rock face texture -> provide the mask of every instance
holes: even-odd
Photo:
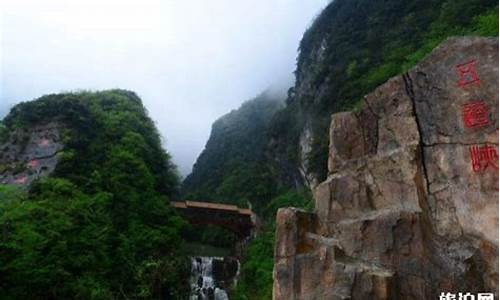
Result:
[[[61,132],[65,126],[55,122],[45,124],[35,126],[23,130],[19,130],[10,134],[8,140],[4,143],[0,145],[0,184],[8,184],[27,185],[40,176],[45,176],[54,171],[58,160],[57,154],[63,149]]]
[[[291,208],[279,209],[277,217],[273,299],[438,299],[441,293],[490,292],[498,295],[498,39],[465,37],[448,39],[408,73],[390,80],[365,97],[365,104],[359,111],[334,114],[331,121],[328,178],[315,189],[315,213],[309,213]]]

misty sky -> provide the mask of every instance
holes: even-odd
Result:
[[[0,119],[6,114],[9,107],[18,102],[36,98],[44,94],[82,89],[95,90],[117,88],[133,90],[140,96],[163,136],[166,149],[170,152],[183,175],[189,173],[196,158],[202,150],[210,132],[212,122],[272,85],[283,86],[292,85],[298,44],[303,32],[329,0],[193,0],[2,0],[0,4]]]

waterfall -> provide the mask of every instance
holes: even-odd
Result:
[[[222,260],[222,258],[214,257],[191,257],[191,289],[190,300],[229,300],[227,293],[221,286],[219,286],[214,278],[213,269],[213,264],[214,260]]]

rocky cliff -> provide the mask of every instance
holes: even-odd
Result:
[[[498,19],[498,1],[483,0],[336,0],[330,2],[316,18],[304,34],[300,42],[295,73],[295,85],[290,89],[286,109],[272,122],[271,131],[273,138],[269,151],[277,165],[281,181],[291,186],[303,184],[312,189],[327,177],[328,129],[331,114],[356,107],[364,95],[372,91],[393,76],[405,72],[448,37],[456,35],[479,35],[498,36],[498,24],[493,21]],[[491,23],[491,27],[483,26]]]
[[[29,126],[28,128],[19,128],[10,133],[9,137],[4,143],[0,143],[0,184],[7,184],[26,185],[30,183],[41,176],[46,176],[53,172],[57,164],[58,154],[63,148],[61,132],[64,130],[64,126],[57,122],[48,122],[48,123]]]
[[[438,299],[441,293],[492,292],[498,295],[498,45],[498,38],[449,38],[409,72],[391,79],[364,98],[364,105],[357,111],[333,114],[331,122],[328,170],[328,178],[315,189],[315,212],[309,213],[291,208],[280,209],[277,218],[274,277],[274,299]]]

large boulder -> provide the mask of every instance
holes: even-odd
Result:
[[[315,213],[308,213],[294,209],[280,209],[277,218],[274,281],[274,299],[438,299],[441,293],[498,293],[498,39],[465,37],[448,39],[413,69],[390,80],[365,97],[364,106],[358,111],[333,114],[330,131],[329,177],[315,189]]]

